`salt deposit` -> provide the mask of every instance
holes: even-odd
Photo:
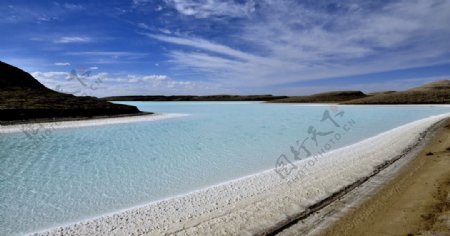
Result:
[[[443,115],[433,116],[404,125],[349,146],[312,158],[296,162],[297,169],[284,179],[279,176],[273,169],[186,194],[170,198],[88,220],[38,232],[36,235],[58,235],[62,234],[77,235],[138,235],[142,234],[157,235],[166,234],[189,235],[218,235],[231,234],[247,235],[256,234],[283,222],[336,192],[362,178],[371,175],[376,167],[404,153],[407,148],[420,140],[421,134],[434,124],[450,116],[450,112]]]

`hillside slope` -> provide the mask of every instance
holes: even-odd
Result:
[[[329,92],[316,94],[308,96],[298,96],[281,99],[270,101],[272,103],[335,103],[366,97],[367,95],[360,91],[336,91],[332,92]]]
[[[138,114],[142,113],[136,107],[132,106],[113,104],[94,97],[77,97],[73,95],[60,93],[47,88],[36,80],[28,73],[18,68],[0,61],[0,123],[3,124],[26,122],[33,120],[44,120],[55,119],[88,118],[96,116],[112,116]]]
[[[405,91],[388,93],[386,94],[378,94],[359,99],[343,102],[343,104],[450,104],[450,80],[442,80],[426,84],[422,86]]]
[[[203,96],[183,95],[179,95],[169,96],[157,95],[147,96],[125,96],[105,97],[100,99],[111,101],[269,101],[271,100],[287,98],[287,96],[258,95],[213,95]]]

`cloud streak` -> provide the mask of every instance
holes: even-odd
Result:
[[[349,81],[356,84],[360,81],[379,83],[398,78],[405,79],[449,74],[450,56],[449,0],[406,0],[374,1],[352,0],[345,1],[285,0],[141,0],[118,1],[110,4],[90,1],[80,1],[72,3],[45,0],[37,4],[27,4],[13,1],[0,7],[4,14],[0,18],[0,32],[9,36],[0,39],[5,48],[1,50],[2,60],[16,65],[29,71],[64,71],[69,66],[85,65],[92,70],[97,67],[108,73],[108,89],[122,92],[136,90],[135,94],[164,92],[183,93],[214,93],[275,93],[282,90],[304,92],[298,86],[315,86],[342,85]]]
[[[63,44],[74,43],[87,43],[92,42],[92,39],[90,37],[80,36],[63,36],[65,37],[61,37],[53,42]]]
[[[57,62],[55,63],[54,64],[54,65],[59,66],[68,66],[72,65],[68,62]]]
[[[30,74],[49,88],[60,92],[69,93],[76,95],[102,96],[139,94],[192,94],[196,94],[200,89],[204,94],[209,94],[225,90],[216,84],[201,82],[175,80],[166,75],[152,74],[143,75],[129,74],[125,75],[121,74],[112,74],[103,72],[97,73],[90,73],[89,75],[78,73],[77,79],[74,79],[70,72],[58,71],[52,71],[48,72],[34,72]]]
[[[230,86],[267,86],[301,81],[354,75],[432,65],[442,63],[449,63],[450,45],[450,29],[446,26],[450,19],[447,9],[450,9],[450,1],[398,1],[391,3],[376,5],[359,1],[320,5],[308,5],[286,0],[274,1],[267,0],[259,2],[252,13],[252,17],[243,19],[236,30],[226,38],[230,43],[226,40],[214,41],[194,32],[173,36],[149,34],[150,38],[180,47],[169,50],[167,55],[176,68],[199,71],[211,79]],[[225,17],[236,17],[234,13],[225,6],[218,7],[213,13],[200,7],[201,1],[183,1],[168,1],[181,14],[198,18]],[[244,5],[254,3],[248,0]],[[212,5],[217,1],[207,1]]]
[[[226,0],[227,1],[217,0],[165,0],[166,4],[167,4],[173,7],[181,14],[188,16],[192,16],[198,18],[203,18],[223,16],[234,17],[244,17],[250,14],[255,11],[256,5],[254,1],[246,1],[243,3],[238,3],[234,1]]]
[[[81,51],[77,52],[68,52],[65,54],[70,55],[75,55],[94,56],[103,56],[112,57],[131,56],[144,56],[148,54],[144,53],[136,52],[120,51]]]

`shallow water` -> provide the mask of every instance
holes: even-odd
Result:
[[[25,132],[13,134],[0,134],[0,235],[18,234],[42,229],[96,216],[194,190],[275,167],[278,157],[283,154],[292,159],[291,146],[298,150],[296,141],[305,141],[304,147],[313,154],[326,145],[333,149],[345,146],[415,120],[450,111],[450,107],[414,106],[393,107],[381,106],[346,106],[271,104],[236,102],[126,102],[138,106],[141,110],[171,113],[185,113],[191,116],[176,119],[92,127],[59,129],[44,129],[25,127]],[[339,139],[330,144],[329,139],[340,133]],[[305,158],[305,148],[298,158]],[[346,124],[349,128],[344,130]]]

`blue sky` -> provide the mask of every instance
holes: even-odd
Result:
[[[41,1],[2,0],[0,4],[0,45],[0,60],[20,67],[29,72],[49,88],[78,95],[93,95],[97,96],[143,94],[217,94],[221,93],[244,94],[273,94],[302,95],[331,90],[362,90],[366,92],[386,90],[403,90],[431,81],[450,78],[450,0],[349,1],[293,0],[142,0],[80,1]]]

